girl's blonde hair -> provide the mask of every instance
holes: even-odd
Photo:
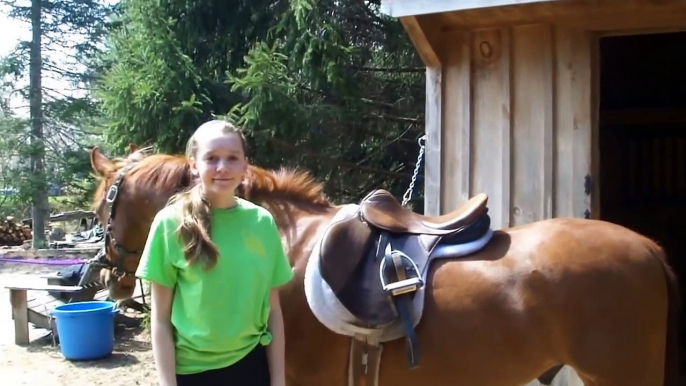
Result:
[[[191,264],[204,261],[207,270],[215,266],[219,252],[217,246],[211,241],[211,214],[210,205],[204,197],[201,184],[197,180],[190,189],[176,194],[170,199],[169,204],[177,204],[181,211],[180,221],[177,233],[184,245],[184,257]],[[220,129],[223,134],[234,133],[240,137],[244,153],[247,158],[247,146],[245,138],[240,128],[226,121],[214,120],[205,123],[198,128],[188,141],[186,149],[186,158],[196,157],[198,149],[197,137],[204,131]]]

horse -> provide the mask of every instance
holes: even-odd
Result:
[[[571,366],[587,386],[679,386],[677,326],[681,311],[677,280],[661,247],[651,240],[622,226],[594,219],[554,218],[494,231],[489,226],[486,195],[476,195],[456,211],[437,217],[424,216],[401,207],[385,190],[375,190],[358,203],[336,205],[325,196],[323,186],[304,170],[284,168],[269,171],[253,165],[236,193],[273,213],[295,276],[280,291],[286,335],[287,385],[462,385],[501,386],[522,385],[561,365]],[[192,185],[188,161],[180,155],[154,154],[132,146],[129,156],[109,159],[96,147],[90,151],[92,169],[101,180],[92,200],[100,222],[105,225],[106,239],[101,258],[101,280],[113,299],[125,299],[133,294],[136,270],[152,219],[173,194]]]

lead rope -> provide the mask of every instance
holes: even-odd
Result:
[[[403,196],[402,206],[406,206],[411,199],[419,169],[422,161],[425,150],[426,135],[424,135],[418,139],[418,143],[420,147],[419,153],[411,181],[409,187]]]

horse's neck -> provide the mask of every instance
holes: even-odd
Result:
[[[316,243],[322,236],[326,228],[339,210],[339,206],[319,209],[315,211],[309,211],[292,208],[288,211],[278,212],[272,211],[280,231],[284,245],[289,252],[290,258],[296,261],[309,257],[309,253]]]

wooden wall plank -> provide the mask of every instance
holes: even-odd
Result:
[[[443,193],[441,199],[441,208],[443,213],[455,210],[470,199],[471,141],[471,97],[470,88],[471,34],[461,32],[444,35],[441,53],[445,53],[441,60],[443,64],[443,105],[442,172],[441,178]]]
[[[467,32],[461,31],[443,34],[440,46],[442,69],[440,80],[427,72],[427,134],[435,123],[431,116],[440,117],[440,137],[427,147],[427,194],[432,196],[430,185],[441,190],[440,197],[427,197],[427,213],[442,214],[457,208],[475,194],[482,192],[488,193],[493,227],[499,229],[554,217],[584,217],[584,212],[591,207],[591,196],[584,193],[584,176],[591,174],[594,125],[592,90],[593,54],[593,40],[589,32],[565,26],[554,26],[547,24],[533,24],[506,29],[492,29]],[[440,159],[433,159],[428,154],[433,146],[441,150]],[[431,99],[443,101],[441,105],[429,103]]]
[[[425,130],[427,135],[425,149],[425,203],[424,214],[435,216],[441,214],[441,170],[442,166],[441,162],[442,112],[442,69],[439,67],[427,67],[426,72],[426,83]]]
[[[512,198],[512,208],[511,225],[515,226],[552,217],[553,177],[553,51],[551,26],[538,24],[514,27],[512,40],[513,50],[512,76],[513,92],[513,113],[511,182]]]
[[[512,84],[511,74],[512,70],[511,59],[512,54],[511,45],[511,29],[501,29],[502,37],[502,49],[504,53],[501,58],[501,78],[503,83],[501,92],[502,108],[500,109],[501,115],[501,146],[500,150],[501,156],[501,207],[502,212],[500,215],[502,227],[508,227],[512,225],[511,217],[512,213],[511,207],[512,185],[511,169],[512,151],[512,100],[511,96],[512,92],[511,88]]]
[[[509,62],[510,52],[507,31],[500,29],[474,31],[471,50],[472,65],[471,78],[472,101],[471,106],[472,169],[470,175],[471,195],[483,192],[488,194],[493,229],[508,227],[509,209],[503,206],[509,199],[509,183],[503,179],[508,175],[502,171],[509,162],[509,143],[504,143],[503,129],[509,134],[509,116],[511,110],[509,96]],[[508,134],[505,139],[510,139]]]
[[[556,65],[555,91],[556,89],[555,118],[556,135],[555,146],[556,152],[555,173],[555,217],[583,217],[586,209],[590,210],[590,196],[584,192],[584,177],[591,172],[592,125],[591,102],[591,73],[592,69],[591,50],[591,36],[587,31],[561,26],[555,28]]]

